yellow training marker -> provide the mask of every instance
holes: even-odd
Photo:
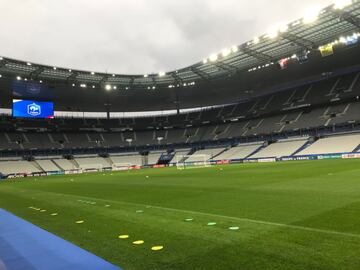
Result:
[[[136,245],[140,245],[144,244],[144,241],[142,240],[137,240],[139,241],[134,241],[133,244]]]
[[[83,224],[85,222],[83,221],[76,221],[76,224]]]
[[[46,212],[46,210],[40,210],[40,212]]]
[[[57,213],[52,213],[51,216],[57,216],[59,214]]]
[[[129,235],[121,235],[120,234],[119,239],[128,239],[129,237]]]
[[[153,251],[159,251],[163,249],[165,247],[161,246],[155,246],[150,249]]]

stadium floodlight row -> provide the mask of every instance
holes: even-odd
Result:
[[[320,47],[331,43],[337,40],[343,41],[346,36],[350,37],[359,32],[360,18],[360,2],[356,0],[337,0],[334,4],[324,9],[310,10],[303,18],[285,25],[279,25],[268,33],[257,37],[239,46],[233,46],[218,53],[214,53],[204,60],[189,67],[184,68],[169,72],[159,72],[158,74],[130,75],[106,74],[98,72],[82,71],[36,64],[2,57],[0,59],[0,75],[23,79],[31,79],[41,81],[62,81],[80,87],[115,89],[128,90],[138,88],[153,90],[159,88],[172,88],[188,86],[193,86],[199,82],[206,82],[235,76],[251,70],[271,65],[289,57],[305,57],[309,53],[319,52]]]

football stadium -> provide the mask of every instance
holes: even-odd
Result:
[[[31,62],[27,59],[18,60],[4,55],[0,59],[0,268],[6,270],[135,270],[196,269],[219,270],[241,269],[254,270],[308,270],[360,270],[360,2],[356,0],[338,0],[329,6],[309,12],[301,18],[279,26],[240,45],[230,46],[187,67],[171,71],[134,75],[81,70]]]

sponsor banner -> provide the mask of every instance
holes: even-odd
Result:
[[[222,160],[220,161],[216,161],[216,164],[219,165],[229,164],[232,162],[229,160]]]
[[[80,170],[68,170],[63,173],[67,175],[70,174],[81,174],[83,171],[79,169]]]
[[[264,158],[262,159],[258,159],[258,162],[261,163],[267,163],[276,162],[276,158]]]
[[[28,176],[25,174],[9,174],[11,175],[6,175],[8,176],[5,178],[10,179],[23,178]]]
[[[344,159],[355,159],[360,158],[360,153],[352,153],[350,154],[343,154],[342,157]]]
[[[28,178],[30,176],[37,177],[46,176],[49,174],[45,172],[42,173],[33,173],[29,175],[28,174]]]
[[[247,159],[243,160],[243,163],[258,163],[258,160],[256,159]]]
[[[310,160],[311,158],[311,156],[300,156],[298,157],[284,157],[279,160],[282,161],[297,161],[306,160]]]
[[[342,154],[330,154],[326,155],[319,155],[316,157],[320,160],[327,159],[340,159],[342,158]]]
[[[165,165],[163,164],[159,165],[153,165],[152,169],[153,168],[165,168]]]
[[[56,175],[63,175],[66,173],[63,171],[54,171],[50,172],[47,172],[48,177],[49,176]]]

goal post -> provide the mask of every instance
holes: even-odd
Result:
[[[177,169],[182,170],[186,169],[199,168],[204,168],[209,167],[211,166],[210,157],[209,155],[201,154],[203,155],[198,154],[200,155],[178,155],[176,159],[176,165]]]

